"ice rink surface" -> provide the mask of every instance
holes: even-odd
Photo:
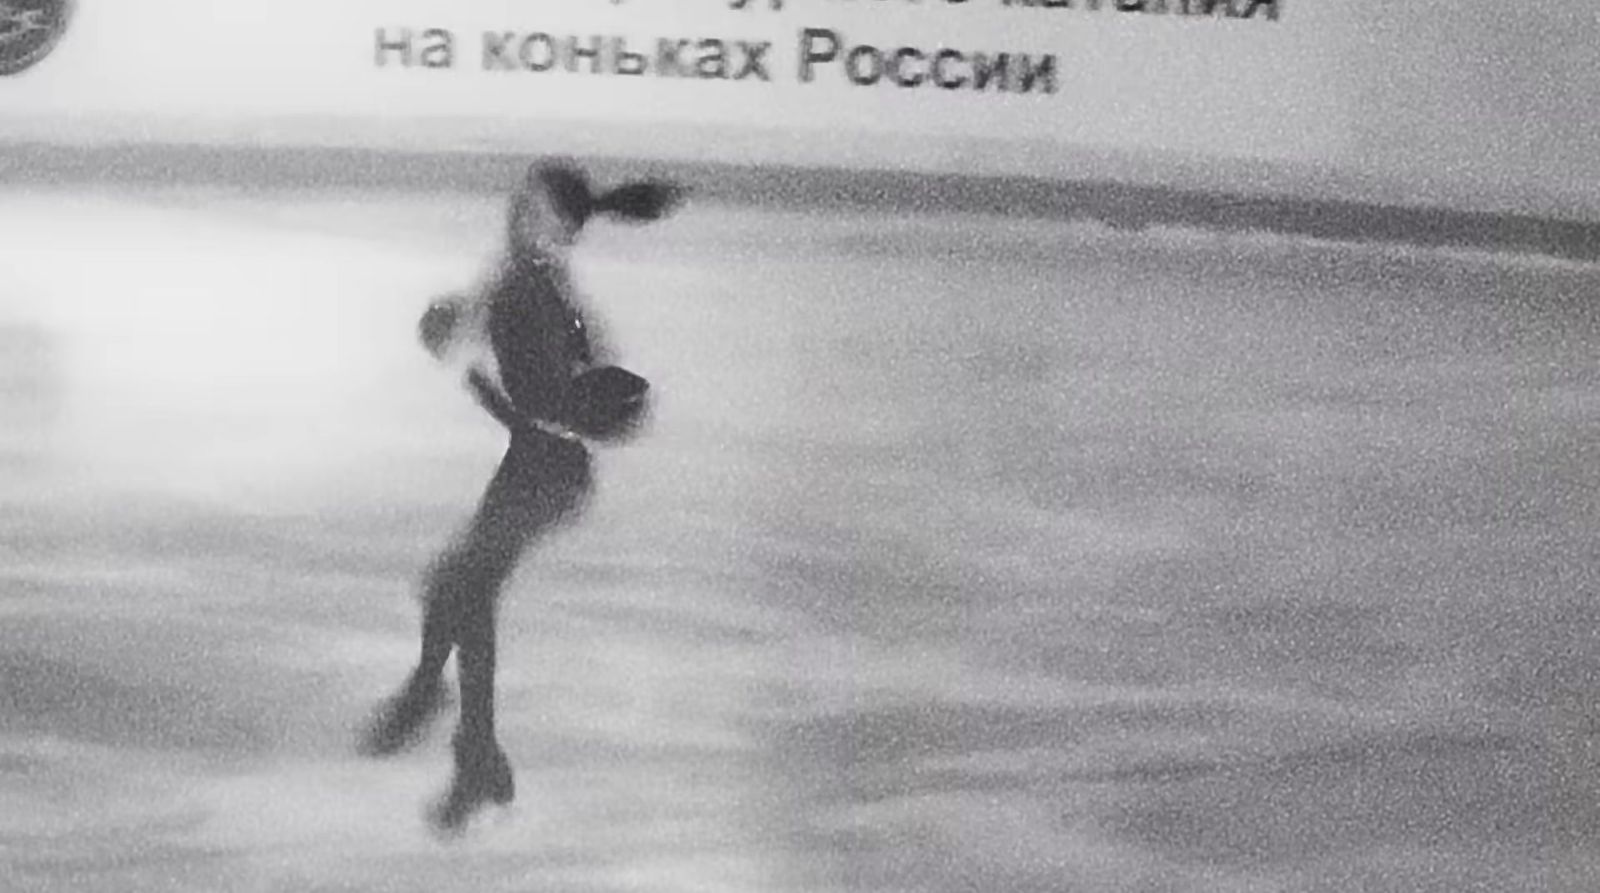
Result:
[[[476,278],[498,232],[498,201],[470,195],[62,189],[0,196],[0,890],[28,893],[178,891],[809,891],[1063,893],[1074,891],[1593,891],[1600,880],[1600,270],[1544,261],[1188,232],[1118,233],[1083,224],[697,206],[650,228],[594,227],[576,269],[629,365],[652,378],[660,398],[649,438],[600,455],[600,491],[583,524],[533,554],[507,596],[502,643],[501,723],[520,798],[451,846],[429,837],[421,814],[449,777],[444,732],[395,762],[357,759],[351,733],[414,659],[419,572],[471,512],[505,438],[415,340],[414,321],[428,298]]]

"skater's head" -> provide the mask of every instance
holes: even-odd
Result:
[[[508,211],[509,245],[518,255],[556,255],[572,245],[591,213],[592,202],[587,176],[579,169],[563,161],[539,162],[530,168],[512,196]]]
[[[530,167],[512,198],[509,210],[509,239],[512,250],[520,256],[558,255],[574,243],[586,224],[597,214],[624,221],[641,222],[660,219],[670,213],[680,199],[680,189],[659,181],[636,181],[600,194],[594,192],[586,173],[574,163],[563,159],[538,161]]]

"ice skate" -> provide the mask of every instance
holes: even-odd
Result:
[[[488,804],[507,806],[515,799],[514,776],[508,760],[502,749],[496,743],[463,745],[459,741],[455,747],[455,774],[449,789],[431,811],[430,820],[435,830],[444,835],[453,835],[463,830],[472,817]]]

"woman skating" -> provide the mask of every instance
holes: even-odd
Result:
[[[487,335],[489,355],[469,370],[467,384],[477,399],[510,433],[510,444],[469,526],[430,568],[425,579],[421,657],[404,687],[383,705],[362,738],[362,752],[375,756],[394,754],[413,743],[446,701],[441,672],[453,651],[456,655],[461,697],[460,718],[453,741],[454,775],[449,791],[433,811],[432,820],[441,831],[457,831],[485,803],[507,804],[515,797],[512,772],[494,731],[496,612],[500,592],[530,545],[576,515],[591,489],[591,458],[585,441],[616,440],[632,428],[643,414],[645,380],[604,362],[603,349],[588,327],[569,278],[566,255],[586,224],[595,214],[627,221],[657,220],[676,204],[677,190],[657,182],[636,182],[596,195],[581,169],[561,161],[535,163],[515,192],[509,205],[506,253],[486,287],[472,299],[435,303],[421,320],[422,341],[438,356],[476,331]]]

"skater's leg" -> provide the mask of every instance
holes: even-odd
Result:
[[[413,674],[413,679],[438,681],[455,645],[455,606],[444,598],[427,598],[425,602],[420,656],[418,664]]]
[[[433,819],[439,829],[449,832],[459,830],[476,809],[486,803],[509,804],[515,796],[513,775],[508,761],[497,739],[495,729],[496,613],[494,599],[485,599],[463,611],[458,629],[458,663],[461,692],[461,716],[453,742],[454,776],[449,791],[436,808]]]
[[[462,703],[461,715],[454,741],[455,772],[450,789],[432,815],[436,827],[449,834],[460,830],[475,811],[486,803],[509,803],[515,795],[512,772],[495,734],[496,619],[499,595],[529,545],[571,519],[589,489],[588,456],[581,446],[542,440],[515,444],[485,499],[485,507],[467,542],[475,557],[475,587],[457,602],[455,634]]]
[[[416,743],[425,729],[447,704],[442,672],[457,644],[464,611],[489,594],[491,600],[514,565],[519,548],[514,525],[507,524],[506,507],[514,502],[516,474],[515,450],[509,450],[478,507],[470,525],[427,571],[423,594],[423,624],[419,661],[402,690],[385,701],[365,730],[358,749],[367,756],[393,755]]]
[[[457,629],[458,659],[461,694],[461,712],[457,735],[457,741],[493,743],[495,734],[494,717],[496,654],[496,600],[491,597],[475,600],[462,611]]]
[[[446,706],[448,697],[443,682],[443,669],[455,647],[462,600],[470,597],[476,587],[474,563],[477,559],[468,548],[458,545],[452,547],[429,569],[423,593],[423,620],[419,660],[403,688],[383,703],[363,734],[359,751],[373,757],[393,755],[415,744],[425,729]]]

